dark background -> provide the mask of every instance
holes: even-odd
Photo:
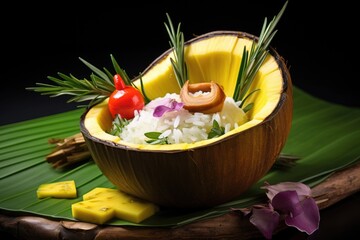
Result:
[[[144,3],[133,0],[127,2],[119,1],[110,4],[105,1],[82,4],[66,4],[61,1],[52,1],[47,4],[35,5],[12,2],[8,8],[3,7],[1,15],[1,57],[2,61],[0,78],[1,84],[1,110],[0,125],[73,109],[76,104],[66,103],[68,97],[51,98],[26,90],[26,87],[35,86],[36,82],[50,83],[46,76],[56,76],[58,72],[74,75],[79,78],[88,77],[91,72],[79,59],[80,57],[100,68],[105,67],[112,70],[110,54],[113,54],[121,66],[130,76],[134,76],[145,69],[156,57],[169,48],[168,36],[163,23],[167,21],[165,13],[169,13],[174,24],[181,22],[186,41],[196,35],[216,30],[237,30],[259,35],[265,16],[270,20],[278,13],[285,2],[284,0],[268,0],[234,1],[222,0],[211,3],[207,1],[149,1]],[[328,101],[351,106],[360,106],[358,88],[354,85],[358,79],[358,41],[355,35],[358,28],[356,19],[358,14],[352,1],[331,2],[325,1],[323,5],[317,1],[299,1],[289,0],[287,8],[277,27],[278,31],[271,44],[285,59],[290,69],[294,85]]]
[[[88,77],[91,72],[79,59],[80,57],[100,68],[105,67],[112,70],[110,54],[113,54],[121,66],[130,76],[134,76],[145,69],[156,57],[169,48],[168,36],[164,26],[168,12],[175,25],[180,21],[186,39],[214,30],[236,30],[259,35],[265,16],[270,20],[279,12],[285,1],[275,0],[230,1],[222,0],[213,2],[205,1],[154,1],[142,2],[134,1],[126,1],[108,2],[104,1],[82,4],[74,1],[68,4],[63,1],[50,1],[41,4],[12,2],[6,7],[2,7],[0,17],[1,35],[1,70],[0,77],[1,105],[0,125],[8,124],[75,109],[77,104],[66,103],[67,97],[50,98],[24,89],[34,86],[36,82],[50,83],[46,76],[56,76],[58,72],[75,75],[80,78]],[[277,27],[278,31],[271,44],[285,59],[290,69],[293,84],[311,94],[327,101],[351,107],[360,107],[358,84],[358,68],[359,42],[356,37],[358,28],[358,13],[354,1],[301,1],[289,0],[287,8]],[[323,212],[322,229],[313,239],[338,239],[348,233],[359,233],[359,203],[360,197],[358,194]],[[287,239],[298,239],[305,236],[289,230]]]

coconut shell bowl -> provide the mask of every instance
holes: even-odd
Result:
[[[283,59],[275,49],[269,47],[269,52],[264,62],[255,76],[252,89],[261,89],[246,100],[254,103],[253,107],[246,114],[249,120],[236,128],[218,137],[190,143],[166,144],[137,144],[125,141],[109,133],[113,119],[109,111],[106,100],[88,109],[81,117],[80,128],[93,159],[102,172],[119,190],[164,207],[179,208],[199,208],[215,206],[235,199],[243,194],[269,171],[279,156],[290,132],[293,106],[292,91],[292,84],[289,71]],[[195,82],[215,82],[222,86],[227,96],[232,96],[235,88],[244,46],[250,49],[252,44],[257,42],[258,38],[248,33],[233,31],[215,31],[198,36],[186,42],[184,51],[190,79]],[[170,59],[174,57],[170,48],[150,64],[142,74],[142,82],[150,99],[162,97],[167,93],[179,93],[180,91],[175,78]],[[134,83],[140,86],[140,78],[134,78]]]

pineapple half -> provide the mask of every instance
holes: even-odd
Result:
[[[289,71],[283,59],[274,49],[270,47],[268,56],[256,75],[252,88],[261,90],[254,94],[247,100],[254,103],[254,107],[247,113],[250,120],[237,128],[219,137],[192,143],[164,145],[135,144],[123,141],[118,137],[107,133],[112,124],[112,118],[108,109],[106,100],[86,111],[81,118],[81,131],[84,137],[95,162],[106,177],[122,191],[162,206],[180,208],[197,208],[214,206],[234,199],[242,194],[267,173],[278,157],[286,141],[291,127],[293,103],[292,96],[292,85]],[[257,41],[257,37],[247,33],[234,31],[215,31],[193,38],[185,43],[185,58],[191,83],[214,81],[222,85],[227,96],[232,96],[234,91],[244,46],[249,50],[252,43]],[[142,79],[147,96],[151,99],[162,97],[167,93],[179,93],[180,89],[175,78],[170,59],[174,57],[171,48],[151,63],[147,69],[143,72]],[[134,83],[140,87],[140,79],[134,79]]]

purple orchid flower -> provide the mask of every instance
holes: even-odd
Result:
[[[255,226],[256,226],[266,239],[271,239],[273,232],[279,223],[280,219],[284,219],[286,225],[297,228],[300,231],[305,232],[309,235],[316,231],[319,227],[320,217],[319,209],[315,201],[311,196],[311,189],[305,184],[297,182],[284,182],[273,185],[267,184],[261,189],[265,189],[269,202],[267,205],[255,205],[250,208],[240,209],[233,209],[236,210],[240,210],[245,215],[250,215],[250,222]]]
[[[305,232],[309,235],[319,228],[320,216],[318,207],[315,201],[311,196],[311,189],[306,185],[302,183],[287,182],[283,182],[275,185],[267,185],[262,188],[267,190],[267,195],[273,207],[281,214],[285,215],[285,223],[289,226],[295,227],[299,230]]]
[[[157,105],[154,109],[153,116],[156,117],[160,117],[167,112],[171,111],[175,111],[180,110],[183,106],[184,104],[173,99],[169,98],[164,98],[160,103],[160,105]]]
[[[252,214],[250,217],[250,222],[256,227],[257,227],[266,239],[271,239],[272,235],[274,231],[278,225],[280,220],[280,214],[274,210],[274,209],[271,204],[263,206],[264,205],[257,205],[253,206],[252,210]]]

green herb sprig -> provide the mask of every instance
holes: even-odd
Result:
[[[174,58],[176,59],[170,58],[171,62],[175,75],[177,81],[180,88],[182,88],[182,87],[188,78],[188,72],[184,54],[184,36],[183,32],[180,31],[181,23],[179,23],[176,31],[176,33],[170,17],[168,13],[166,13],[168,21],[168,24],[164,23],[167,31],[170,38],[170,42],[169,40],[170,45],[173,49],[174,53]]]
[[[268,54],[268,48],[277,31],[275,28],[283,14],[287,6],[287,0],[278,14],[274,16],[273,20],[267,24],[267,18],[265,18],[260,35],[256,44],[252,44],[250,52],[244,47],[237,80],[236,85],[234,92],[233,97],[236,101],[241,101],[240,107],[247,111],[251,109],[252,105],[246,106],[243,108],[245,102],[251,95],[260,90],[261,89],[256,89],[248,93],[251,85],[258,71],[265,60]]]
[[[48,76],[48,79],[52,81],[55,84],[37,83],[35,87],[29,87],[25,89],[41,93],[43,95],[49,95],[52,97],[67,95],[71,96],[67,102],[79,102],[77,103],[88,101],[87,107],[90,107],[102,101],[111,95],[115,88],[113,81],[113,74],[105,68],[101,70],[83,59],[79,58],[86,66],[92,70],[89,81],[87,78],[80,79],[71,74],[67,75],[62,73],[58,73],[58,77]],[[113,55],[110,55],[114,70],[118,75],[119,73],[126,85],[130,85],[136,88],[136,87],[127,74],[119,65]],[[141,89],[146,103],[150,101],[147,97],[143,85],[142,80],[140,77]],[[78,107],[84,107],[82,104]]]
[[[168,142],[168,138],[166,137],[161,137],[162,132],[148,132],[143,134],[145,135],[145,136],[149,138],[149,140],[146,140],[147,143],[152,144],[160,144],[164,145],[165,144],[169,144]]]
[[[124,118],[122,118],[118,113],[112,123],[112,127],[110,131],[110,134],[115,136],[119,136],[122,132],[126,125],[127,126],[131,121],[132,120],[128,120]]]
[[[219,125],[219,124],[215,119],[213,122],[212,128],[209,132],[208,135],[208,139],[209,139],[221,136],[221,135],[225,134],[225,128]]]

